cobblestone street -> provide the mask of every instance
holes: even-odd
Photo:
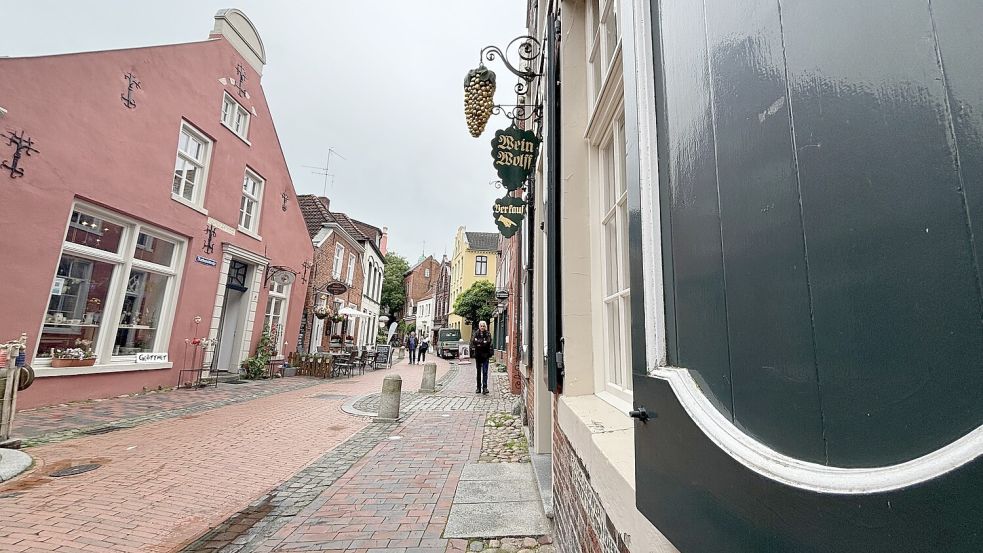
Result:
[[[225,552],[264,551],[436,552],[463,550],[470,542],[441,537],[463,467],[504,446],[491,432],[502,431],[501,421],[512,421],[513,400],[497,374],[488,396],[473,394],[473,365],[453,365],[438,360],[438,394],[418,394],[423,367],[405,364],[343,380],[293,378],[195,390],[164,391],[100,401],[61,405],[19,413],[16,428],[37,463],[31,471],[0,488],[0,551],[144,551]],[[375,410],[383,377],[396,371],[403,377],[403,418],[397,423],[372,423],[368,417],[348,414]],[[54,470],[82,464],[101,465],[91,472],[62,478],[50,476]],[[513,458],[499,452],[502,461]]]

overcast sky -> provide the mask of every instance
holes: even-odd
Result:
[[[0,0],[0,55],[25,56],[197,41],[207,38],[217,9],[239,7],[257,27],[268,53],[262,81],[297,193],[322,193],[323,179],[304,166],[323,166],[330,146],[347,159],[332,156],[330,172],[337,176],[327,191],[332,208],[390,231],[390,248],[414,263],[424,248],[438,257],[452,251],[454,233],[460,224],[471,230],[496,231],[491,216],[492,201],[505,192],[487,184],[496,178],[490,155],[492,130],[508,126],[507,119],[493,118],[481,139],[469,136],[463,117],[463,78],[478,62],[481,47],[491,44],[502,46],[524,32],[526,0],[326,0],[309,2],[242,0],[169,0],[165,2],[103,1]],[[497,103],[515,103],[509,97],[514,79],[499,62],[488,65],[498,74]]]

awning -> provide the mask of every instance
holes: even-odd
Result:
[[[367,318],[371,316],[366,313],[362,312],[350,307],[346,307],[339,310],[338,314],[342,315],[358,317],[363,317]]]

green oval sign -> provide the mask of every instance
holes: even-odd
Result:
[[[493,216],[500,233],[506,238],[511,238],[519,229],[526,212],[526,203],[523,199],[507,196],[496,200],[493,207]]]
[[[533,171],[540,141],[532,131],[523,130],[513,126],[506,129],[496,131],[492,144],[492,156],[494,160],[494,166],[503,185],[508,191],[513,191],[521,187]]]

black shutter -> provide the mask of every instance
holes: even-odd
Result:
[[[560,248],[561,244],[560,209],[560,169],[561,165],[560,134],[560,74],[559,21],[557,12],[548,16],[546,42],[547,66],[545,86],[546,92],[547,136],[545,244],[547,264],[545,276],[547,283],[546,342],[547,387],[551,392],[562,392],[563,369],[562,354],[562,301]]]
[[[983,117],[983,87],[978,58],[983,39],[974,29],[983,18],[980,2],[899,0],[888,5],[847,0],[652,1],[663,262],[669,365],[688,369],[704,395],[746,435],[779,452],[815,464],[846,468],[891,466],[930,454],[983,425],[983,306],[977,242],[983,234]],[[644,353],[635,348],[634,402],[651,417],[635,423],[637,507],[682,553],[755,552],[977,553],[983,550],[983,456],[919,484],[877,493],[823,493],[771,479],[735,460],[698,427],[666,380],[637,371]],[[633,298],[633,317],[643,317],[641,298]],[[633,259],[642,255],[638,242],[631,241]]]

